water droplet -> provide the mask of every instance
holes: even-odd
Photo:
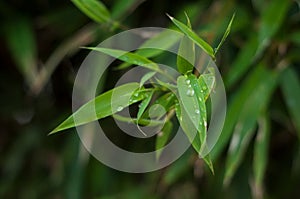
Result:
[[[207,123],[208,122],[204,121],[204,126],[207,127]]]
[[[190,80],[188,78],[185,82],[187,82],[185,83],[189,85],[190,84]]]
[[[203,90],[201,88],[200,92],[203,93]]]
[[[139,96],[139,93],[135,93],[134,96],[137,97]]]
[[[200,114],[200,110],[198,109],[196,109],[195,112],[196,114]]]
[[[191,88],[191,85],[189,83],[188,88]]]
[[[122,106],[118,106],[117,109],[118,113],[119,112],[123,110],[123,107]]]
[[[163,136],[163,132],[161,131],[157,134],[159,137]]]
[[[189,96],[194,96],[194,90],[192,89],[188,89],[186,94]]]
[[[204,90],[208,89],[204,86],[201,88]]]

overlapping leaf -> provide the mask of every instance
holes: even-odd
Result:
[[[215,60],[215,57],[213,48],[196,34],[195,32],[186,25],[172,17],[168,15],[169,17],[176,26],[188,37],[193,41],[194,41],[196,45],[197,45],[202,49],[214,60]]]
[[[247,99],[244,104],[238,120],[236,124],[231,142],[226,163],[226,169],[224,183],[228,184],[233,176],[236,170],[240,164],[242,160],[249,143],[255,131],[257,121],[261,113],[266,107],[274,90],[275,86],[277,82],[277,74],[270,71],[265,71],[267,72],[264,80],[259,82],[256,88],[252,93]]]
[[[57,127],[49,134],[51,134],[70,128],[88,123],[111,115],[122,110],[125,107],[144,99],[148,96],[148,91],[143,89],[139,89],[139,83],[128,83],[115,88],[102,94],[91,100],[79,108],[74,114],[69,117],[62,123]],[[137,89],[138,89],[135,94],[132,93]]]
[[[106,54],[130,64],[142,66],[149,69],[159,72],[161,72],[157,64],[148,59],[144,57],[134,53],[128,52],[122,50],[118,50],[106,48],[96,47],[89,47],[85,49],[88,49],[104,53],[105,54]]]

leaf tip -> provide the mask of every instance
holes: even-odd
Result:
[[[175,18],[171,16],[170,16],[167,12],[166,15],[172,20]]]
[[[48,132],[47,136],[50,136],[58,132],[57,131],[55,128],[54,130],[52,130],[49,134]]]

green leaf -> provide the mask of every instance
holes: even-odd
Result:
[[[96,47],[89,47],[85,49],[88,49],[93,50],[104,53],[111,56],[123,61],[134,65],[138,65],[149,69],[157,72],[161,72],[157,64],[146,58],[137,54],[121,50],[117,50],[113,49]]]
[[[199,155],[199,157],[203,158],[213,173],[212,163],[209,156],[202,157],[203,148],[205,147],[206,139],[206,128],[207,124],[206,107],[203,93],[198,83],[196,76],[192,75],[187,77],[183,76],[179,76],[177,80],[178,92],[178,102],[175,106],[176,115],[181,127],[185,133],[192,144],[192,145]]]
[[[196,34],[194,31],[187,26],[174,18],[168,15],[168,16],[175,25],[188,37],[193,41],[202,49],[214,60],[215,60],[215,57],[213,48]]]
[[[105,23],[110,21],[110,14],[108,10],[104,4],[101,1],[97,0],[71,0],[75,5],[77,7],[86,15],[96,22],[99,23]]]
[[[263,113],[263,116],[261,116],[258,122],[259,127],[254,145],[254,155],[253,162],[254,180],[256,189],[258,189],[262,190],[263,188],[263,181],[267,164],[268,160],[268,148],[270,140],[270,123],[269,118],[265,115],[267,114]]]
[[[235,17],[235,15],[234,13],[230,21],[224,34],[219,44],[215,50],[215,54],[216,54],[225,41],[228,36],[230,32],[233,21]]]
[[[202,89],[204,97],[205,102],[208,98],[210,94],[213,90],[215,86],[215,78],[214,74],[210,73],[211,74],[204,74],[200,75],[198,80],[199,84],[199,85]]]
[[[165,30],[158,34],[145,41],[135,52],[135,54],[139,55],[146,58],[151,58],[161,54],[166,51],[160,49],[168,49],[172,46],[182,37],[181,33],[177,34],[170,32],[170,30]],[[127,68],[132,65],[129,63],[122,63],[121,65],[116,68],[119,69],[123,69]]]
[[[145,83],[146,82],[153,77],[156,73],[157,72],[148,72],[150,73],[146,73],[141,79],[140,83],[140,87],[142,87]]]
[[[191,157],[191,150],[188,150],[173,164],[167,167],[165,173],[163,173],[162,180],[165,185],[170,186],[175,183],[177,182],[189,172],[190,172],[190,168],[191,166],[189,163],[189,161]]]
[[[176,98],[175,94],[168,92],[160,97],[151,105],[149,110],[147,111],[151,110],[151,117],[153,118],[157,118],[159,119],[164,116],[167,112],[171,110],[171,109],[174,105]]]
[[[5,40],[7,44],[9,50],[15,63],[19,70],[22,74],[27,83],[27,84],[31,85],[34,81],[37,75],[37,69],[36,44],[35,37],[32,25],[30,21],[26,17],[22,16],[22,17],[4,24],[5,36]]]
[[[164,82],[157,78],[154,79],[156,79],[156,83],[164,88],[168,89],[169,90],[174,92],[177,88],[177,86],[168,82]]]
[[[255,56],[259,43],[258,45],[258,40],[257,35],[251,35],[250,37],[240,50],[237,56],[237,57],[232,64],[228,73],[225,78],[225,85],[229,88],[233,86],[247,71],[251,65],[255,60]]]
[[[201,151],[206,145],[206,141],[207,121],[207,116],[205,100],[204,91],[197,78],[194,74],[188,75],[188,78],[187,78],[185,83],[189,83],[187,82],[190,81],[190,85],[187,86],[192,88],[188,88],[185,94],[187,96],[189,91],[194,91],[198,106],[196,109],[193,109],[193,112],[189,112],[193,114],[193,115],[190,116],[193,118],[195,113],[197,116],[199,113],[200,117],[199,120],[195,120],[196,128],[197,128],[200,135],[200,139],[202,147]],[[188,90],[191,89],[193,90]],[[179,94],[181,93],[180,91]]]
[[[137,118],[128,117],[117,114],[113,114],[112,117],[122,122],[126,122],[131,123],[142,125],[148,126],[152,126],[163,125],[165,122],[164,121],[151,119],[142,118],[141,117],[138,121]]]
[[[142,89],[137,90],[134,94],[134,91],[139,88],[139,83],[128,83],[115,88],[102,94],[91,100],[79,108],[74,114],[69,117],[62,123],[52,131],[50,134],[77,126],[85,124],[96,120],[104,118],[120,111],[125,107],[142,100],[148,96],[148,90]]]
[[[236,123],[247,99],[252,95],[258,87],[260,82],[264,81],[265,77],[269,75],[268,72],[263,64],[258,64],[248,76],[246,80],[241,85],[239,90],[235,93],[231,99],[229,99],[229,104],[227,113],[223,129],[221,134],[215,146],[211,152],[212,159],[216,161],[217,158],[222,152],[230,139]]]
[[[162,129],[160,133],[157,134],[156,141],[156,148],[155,146],[156,152],[156,159],[160,159],[159,158],[162,152],[161,148],[163,148],[167,142],[171,134],[173,127],[173,126],[172,122],[168,121],[167,121]]]
[[[260,81],[256,88],[252,93],[247,99],[242,107],[242,110],[238,117],[239,117],[235,127],[232,139],[230,145],[226,162],[226,166],[224,184],[229,184],[233,176],[236,171],[242,160],[249,143],[255,131],[256,127],[256,122],[259,118],[260,114],[265,110],[270,100],[272,94],[275,88],[277,81],[277,74],[270,71],[268,71],[267,74],[262,81]]]
[[[184,36],[181,40],[177,55],[177,67],[179,72],[183,74],[187,73],[192,71],[194,67],[195,57],[195,47],[193,41],[191,40],[186,36]],[[191,28],[190,20],[189,19],[187,15],[186,15],[188,27]]]
[[[128,13],[132,12],[137,6],[145,1],[146,0],[116,0],[118,1],[114,1],[113,6],[111,10],[111,12],[112,18],[117,19],[123,19],[126,17],[123,15],[128,15]]]
[[[251,125],[247,128],[243,128],[243,126],[239,126],[241,129],[235,131],[230,144],[229,150],[226,161],[225,175],[224,180],[224,185],[228,186],[230,183],[232,178],[241,162],[254,133],[255,133],[255,128],[256,128],[255,124],[251,123]],[[246,121],[241,121],[244,122]]]
[[[290,116],[298,134],[298,138],[300,139],[300,111],[299,113],[300,107],[300,103],[299,105],[300,99],[300,92],[299,94],[300,88],[300,82],[297,73],[293,68],[290,67],[281,73],[281,88]]]
[[[289,7],[290,1],[284,0],[272,0],[274,1],[270,1],[268,6],[266,6],[266,9],[262,12],[261,21],[259,32],[259,43],[261,44],[261,48],[263,48],[268,44],[270,40],[275,34],[279,29],[283,22]]]
[[[152,90],[148,96],[140,103],[139,108],[137,115],[137,121],[140,119],[148,106],[151,100],[154,93],[154,90]]]

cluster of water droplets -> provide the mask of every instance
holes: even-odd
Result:
[[[194,96],[195,92],[191,86],[191,81],[188,79],[185,81],[188,86],[188,91],[187,89],[186,95],[191,97]]]
[[[141,95],[145,95],[147,96],[148,94],[141,93],[137,91],[138,92],[136,92],[131,96],[129,100],[129,104],[132,104],[137,102],[140,100],[138,100]],[[117,107],[116,110],[118,112],[120,112],[125,108],[121,105]]]

